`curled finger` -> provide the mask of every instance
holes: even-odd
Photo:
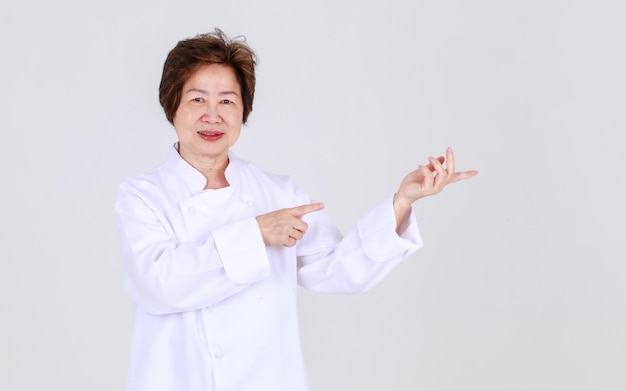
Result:
[[[441,164],[443,164],[445,160],[445,157],[441,156],[440,156],[435,159]],[[431,171],[435,171],[435,168],[432,163],[429,162],[428,166],[427,166]]]
[[[300,240],[303,236],[304,235],[304,231],[302,231],[296,228],[293,228],[290,233],[289,236],[295,240]]]
[[[288,237],[284,240],[283,245],[283,246],[287,247],[291,247],[295,246],[296,242],[297,242],[296,239],[295,239],[291,237]]]
[[[433,168],[436,177],[439,176],[444,176],[445,178],[446,171],[443,166],[441,162],[437,159],[433,158],[435,157],[430,156],[429,159],[430,164]]]
[[[432,169],[428,166],[423,165],[419,165],[416,171],[419,172],[422,177],[422,185],[425,190],[429,190],[433,188],[434,182],[434,173]]]
[[[294,221],[293,228],[298,231],[299,231],[303,234],[307,231],[308,227],[308,223],[302,220],[298,219]]]

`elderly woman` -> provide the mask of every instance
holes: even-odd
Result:
[[[165,60],[159,94],[167,119],[174,125],[178,140],[159,167],[120,183],[115,207],[120,220],[120,238],[126,288],[133,302],[133,329],[128,386],[130,391],[262,391],[298,391],[307,389],[305,368],[299,338],[296,301],[297,285],[319,292],[360,293],[374,286],[399,263],[422,245],[411,207],[417,199],[440,192],[446,185],[473,176],[477,171],[455,172],[453,152],[448,148],[445,158],[429,158],[429,163],[408,174],[396,192],[358,220],[354,228],[343,237],[318,203],[312,203],[307,194],[288,177],[267,173],[230,152],[252,110],[255,88],[255,56],[244,40],[228,38],[219,30],[179,42]]]

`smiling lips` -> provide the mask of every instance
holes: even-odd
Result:
[[[197,133],[199,134],[202,139],[209,141],[214,141],[218,140],[222,137],[224,133],[223,132],[213,131],[198,131]]]

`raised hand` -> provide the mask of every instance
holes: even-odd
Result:
[[[306,214],[324,209],[324,203],[312,203],[291,208],[287,208],[274,211],[267,214],[257,216],[256,218],[260,228],[264,242],[268,246],[275,246],[280,245],[288,247],[294,246],[298,240],[302,238],[309,225],[301,218]]]
[[[412,203],[421,198],[439,193],[446,185],[478,175],[478,171],[474,170],[459,172],[455,171],[454,155],[451,148],[447,148],[445,157],[441,156],[437,158],[431,156],[428,158],[429,164],[425,165],[421,165],[415,170],[409,173],[402,182],[394,198],[394,206],[398,223],[399,223]]]

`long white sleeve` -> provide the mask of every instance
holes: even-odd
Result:
[[[157,314],[180,312],[203,308],[222,300],[244,289],[249,285],[269,275],[269,262],[257,222],[252,216],[212,229],[203,240],[183,241],[172,232],[164,215],[153,208],[131,186],[121,185],[115,206],[120,220],[120,240],[125,276],[125,285],[133,301],[147,312]],[[167,204],[159,208],[169,208]]]
[[[422,246],[422,241],[411,209],[400,226],[401,235],[396,234],[396,223],[391,196],[366,215],[359,219],[356,225],[342,238],[326,215],[322,213],[310,215],[309,228],[299,246],[298,255],[298,280],[300,285],[311,290],[329,293],[359,293],[370,289],[382,279],[397,265]]]

